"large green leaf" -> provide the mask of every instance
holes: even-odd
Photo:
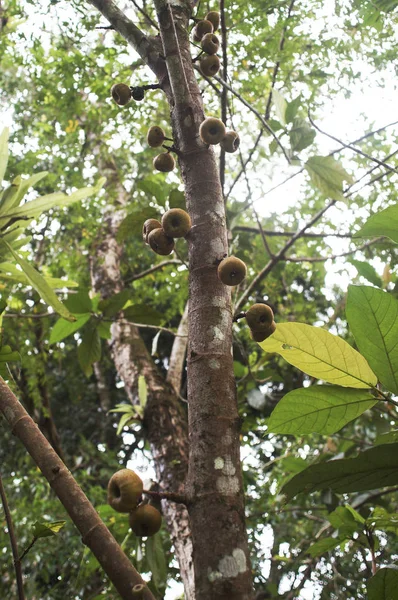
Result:
[[[93,363],[99,361],[101,357],[101,342],[99,334],[94,322],[86,328],[82,338],[82,340],[78,348],[78,359],[84,374],[88,377],[92,374],[93,370],[92,367]]]
[[[134,304],[136,305],[131,305],[124,309],[123,314],[124,318],[129,321],[142,324],[160,325],[164,319],[164,316],[158,311],[154,309],[150,306],[143,304]]]
[[[377,273],[374,267],[370,264],[368,262],[360,261],[353,259],[348,260],[357,270],[359,275],[363,277],[376,286],[381,288],[383,284],[381,277]]]
[[[359,232],[355,234],[355,237],[363,237],[386,236],[398,244],[398,204],[394,205],[389,207],[388,208],[373,215],[368,219]]]
[[[75,321],[74,317],[61,302],[42,275],[31,266],[26,260],[16,253],[6,241],[0,239],[0,243],[7,248],[21,268],[31,286],[39,293],[43,300],[57,312],[61,316],[68,320]]]
[[[277,325],[275,333],[259,345],[266,351],[279,353],[286,361],[312,376],[329,383],[336,384],[346,387],[361,388],[369,388],[376,385],[377,379],[365,359],[344,340],[331,334],[323,329],[300,323],[282,323]]]
[[[315,385],[308,388],[297,389],[285,395],[275,408],[268,423],[268,430],[273,433],[296,434],[308,434],[316,432],[322,434],[329,435],[338,431],[348,423],[376,404],[377,400],[366,390],[349,389],[338,386],[325,386]]]
[[[386,12],[390,12],[394,10],[394,9],[398,7],[398,1],[396,0],[372,0],[372,5],[379,9],[381,11]]]
[[[311,145],[314,140],[316,133],[307,122],[303,119],[299,118],[294,118],[292,126],[289,135],[292,152],[298,152],[306,148]]]
[[[336,537],[327,537],[319,540],[313,544],[308,548],[307,552],[310,556],[315,557],[319,556],[336,548],[347,540],[346,536],[340,536]]]
[[[374,447],[361,453],[356,458],[335,460],[312,465],[296,475],[283,487],[282,491],[289,500],[301,492],[310,493],[316,490],[320,490],[329,488],[338,493],[346,493],[355,492],[398,484],[398,444],[387,444]]]
[[[79,316],[75,322],[71,322],[61,318],[57,321],[51,331],[50,339],[49,344],[57,343],[74,333],[84,326],[90,318],[91,314],[90,313]]]
[[[167,579],[167,565],[164,551],[160,535],[156,535],[152,537],[148,537],[145,546],[145,552],[149,567],[152,573],[153,580],[157,589],[165,586]]]
[[[98,305],[98,309],[102,312],[105,317],[111,317],[117,314],[124,306],[131,296],[131,290],[125,289],[119,292],[108,298],[100,301]]]
[[[13,181],[11,186],[6,189],[0,205],[0,216],[8,212],[13,208],[19,205],[20,202],[30,187],[33,187],[49,173],[45,171],[46,172],[40,172],[26,179],[22,179],[22,176],[17,176]]]
[[[398,570],[394,568],[381,568],[376,573],[367,583],[368,600],[396,600],[398,595],[397,591],[398,587]]]
[[[9,130],[6,126],[2,131],[0,135],[0,184],[2,183],[7,166],[8,162],[8,144]]]
[[[120,225],[116,236],[119,243],[129,238],[137,237],[142,235],[143,224],[147,219],[152,218],[158,219],[160,213],[154,208],[149,206],[144,209],[132,212],[126,215],[126,216],[122,221]]]
[[[393,393],[398,394],[398,302],[391,294],[369,286],[356,286],[350,285],[348,291],[346,310],[347,320],[358,347],[361,352],[367,359],[371,367],[384,386]]]
[[[287,102],[281,93],[276,89],[272,89],[272,101],[275,107],[276,113],[279,121],[284,124],[286,123],[286,116]]]
[[[310,176],[311,181],[315,187],[319,189],[325,196],[335,200],[345,200],[343,193],[343,180],[350,183],[354,182],[352,176],[347,173],[340,163],[335,160],[332,156],[313,156],[305,163],[305,167]]]

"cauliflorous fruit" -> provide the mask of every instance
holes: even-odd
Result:
[[[261,332],[266,332],[274,320],[274,315],[272,310],[267,304],[257,303],[252,306],[249,309],[246,313],[246,319],[247,323],[251,330]]]
[[[127,84],[123,83],[119,83],[112,86],[111,90],[111,94],[113,99],[118,105],[123,106],[127,104],[132,98],[132,93],[130,88]]]
[[[173,170],[175,166],[175,162],[174,158],[169,152],[165,152],[156,156],[153,161],[153,165],[155,169],[161,172],[169,172]]]
[[[215,145],[219,143],[224,138],[225,134],[225,125],[220,119],[212,117],[207,117],[201,124],[199,130],[199,134],[203,142],[207,144]]]
[[[160,228],[162,227],[161,223],[156,219],[150,218],[152,219],[148,219],[144,222],[142,232],[143,240],[146,244],[150,243],[148,241],[148,237],[149,233],[155,229]]]
[[[183,237],[187,234],[191,227],[191,221],[190,217],[188,213],[182,209],[177,208],[173,208],[168,211],[163,215],[162,220],[162,226],[164,231],[167,236],[174,238],[178,238]]]
[[[157,228],[150,232],[147,239],[149,244],[153,251],[160,255],[169,255],[174,249],[175,244],[173,238],[167,236],[162,228]]]
[[[135,534],[140,537],[148,536],[152,536],[160,530],[162,521],[162,517],[159,511],[154,506],[147,504],[142,504],[129,514],[129,523],[130,527]]]
[[[121,469],[114,474],[111,478],[108,485],[108,502],[111,507],[118,512],[129,512],[136,507],[141,497],[143,490],[143,483],[141,479],[133,470],[127,469]]]
[[[226,285],[231,286],[237,286],[243,281],[246,276],[247,270],[245,263],[237,257],[231,256],[226,258],[221,261],[218,267],[218,276],[221,281]]]

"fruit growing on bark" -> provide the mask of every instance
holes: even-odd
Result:
[[[200,69],[203,75],[210,77],[214,76],[219,71],[220,67],[220,60],[216,54],[214,54],[205,56],[200,62]]]
[[[129,514],[129,523],[130,527],[135,534],[140,537],[148,536],[152,536],[160,530],[162,521],[162,517],[159,511],[155,507],[148,504],[142,504]]]
[[[118,512],[128,512],[136,508],[143,492],[143,483],[140,477],[133,471],[129,469],[121,469],[114,474],[111,478],[108,485],[108,502],[111,507]]]
[[[220,145],[222,149],[226,152],[232,153],[236,151],[239,147],[240,141],[239,135],[233,130],[226,131],[225,137],[221,140]]]
[[[147,245],[148,243],[148,237],[149,233],[155,229],[160,228],[162,227],[161,223],[156,219],[148,219],[144,222],[142,232],[143,240]]]
[[[204,143],[213,145],[217,144],[222,140],[225,135],[225,125],[220,119],[212,117],[207,117],[201,124],[199,130],[199,134],[201,138]]]
[[[220,22],[220,13],[216,11],[212,11],[208,12],[205,18],[207,20],[211,22],[213,26],[213,30],[215,31],[219,28]]]
[[[162,218],[162,226],[164,231],[167,236],[174,238],[178,238],[183,237],[187,234],[191,227],[191,220],[189,214],[184,210],[177,208],[173,208],[175,209],[171,209],[164,214]]]
[[[257,342],[261,342],[268,338],[269,337],[275,332],[276,328],[276,324],[274,321],[268,326],[267,330],[263,331],[250,330],[252,339]]]
[[[222,260],[218,267],[218,276],[221,281],[226,285],[231,286],[237,286],[243,281],[246,276],[247,270],[245,263],[237,257],[231,256]]]
[[[141,87],[133,87],[132,90],[132,98],[136,101],[142,101],[144,98],[145,92],[143,88]]]
[[[193,30],[194,36],[194,40],[196,37],[196,41],[200,41],[203,37],[205,35],[208,33],[212,33],[213,31],[213,24],[208,20],[202,20],[198,22]]]
[[[119,83],[112,86],[111,90],[111,94],[113,99],[118,105],[123,106],[127,104],[132,98],[132,93],[130,88],[127,84],[123,83]]]
[[[219,41],[217,36],[212,33],[208,33],[202,38],[201,42],[201,46],[203,51],[210,55],[213,55],[217,53],[219,48]]]
[[[150,232],[147,239],[150,246],[157,254],[162,255],[169,255],[174,249],[175,244],[173,239],[165,234],[163,228],[156,228]]]
[[[272,324],[274,320],[274,315],[272,310],[267,304],[257,303],[252,306],[249,309],[246,313],[246,320],[248,325],[252,331],[261,332],[266,332]]]
[[[159,147],[162,145],[166,138],[165,134],[162,128],[158,126],[153,126],[148,130],[147,137],[147,141],[150,147]]]
[[[155,169],[161,172],[169,172],[173,170],[175,166],[175,162],[174,158],[169,152],[165,152],[156,156],[153,161],[153,165]]]

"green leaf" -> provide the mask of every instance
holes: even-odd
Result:
[[[0,184],[2,183],[6,170],[8,162],[9,153],[8,152],[8,147],[9,129],[6,127],[4,127],[0,136]]]
[[[287,103],[285,99],[281,93],[278,90],[274,89],[272,91],[272,101],[275,107],[278,120],[285,125],[286,121],[286,115]]]
[[[145,408],[147,401],[147,387],[146,383],[145,378],[143,375],[139,375],[138,382],[138,394],[140,402],[141,408]]]
[[[398,302],[390,293],[368,286],[354,286],[350,285],[348,291],[346,311],[347,320],[358,347],[361,352],[367,359],[371,367],[383,385],[393,393],[398,394]]]
[[[47,522],[36,522],[32,525],[33,533],[34,538],[38,539],[43,538],[54,536],[58,534],[61,529],[66,525],[66,521],[60,520],[61,521]]]
[[[398,7],[398,1],[396,0],[372,0],[372,5],[379,9],[379,10],[383,12],[387,12],[387,13],[392,11],[396,8]]]
[[[352,176],[347,173],[340,163],[335,160],[332,156],[313,156],[305,163],[305,167],[310,176],[311,181],[314,186],[322,192],[325,196],[335,200],[345,200],[343,193],[343,180],[350,183],[354,182]]]
[[[293,122],[301,103],[301,95],[300,95],[287,104],[285,115],[286,123],[290,123]]]
[[[19,352],[17,351],[12,351],[11,347],[9,345],[5,345],[0,348],[0,363],[15,362],[19,362],[21,361],[21,357]]]
[[[72,314],[70,314],[66,307],[62,304],[46,281],[28,262],[15,252],[7,242],[0,239],[1,244],[6,247],[13,256],[17,263],[20,265],[30,284],[39,293],[43,300],[57,312],[61,316],[68,320],[73,321],[75,320]]]
[[[371,515],[366,519],[366,524],[369,529],[375,530],[390,531],[398,534],[398,513],[388,513],[384,508],[380,507],[376,507],[373,511]]]
[[[297,367],[309,375],[333,384],[337,384],[345,387],[362,388],[369,388],[376,385],[377,379],[364,358],[346,342],[339,337],[331,334],[323,329],[300,323],[282,323],[277,325],[275,333],[259,344],[264,351],[278,353],[288,362]]]
[[[100,360],[101,356],[101,341],[96,327],[94,323],[91,323],[89,327],[87,327],[83,335],[82,340],[78,348],[78,357],[79,363],[86,377],[88,377],[93,373],[92,364]]]
[[[381,568],[376,573],[367,583],[368,600],[397,600],[398,576],[398,570],[394,568]]]
[[[111,317],[117,314],[131,297],[131,290],[125,289],[120,292],[106,299],[100,301],[98,305],[98,309],[102,312],[105,317]]]
[[[97,329],[100,336],[103,339],[109,340],[112,337],[111,332],[111,323],[109,322],[99,321],[97,325]]]
[[[20,176],[17,176],[13,181],[11,186],[7,188],[0,204],[0,215],[5,214],[18,205],[25,195],[29,188],[33,187],[41,180],[49,174],[46,170],[45,172],[40,172],[28,178],[24,179]]]
[[[162,322],[164,318],[162,314],[151,307],[147,305],[143,304],[137,304],[126,307],[123,312],[124,318],[129,321],[144,324],[158,325]]]
[[[147,538],[145,546],[145,552],[149,567],[152,573],[152,577],[156,587],[158,588],[162,588],[166,585],[167,577],[167,565],[164,550],[161,541],[161,535],[155,535]]]
[[[363,277],[376,286],[382,288],[383,284],[381,278],[377,273],[373,266],[367,262],[359,261],[351,258],[348,262],[354,266],[357,270],[359,275]]]
[[[353,459],[339,459],[312,465],[300,473],[296,475],[283,487],[282,491],[289,500],[301,492],[308,494],[316,490],[320,490],[329,488],[337,493],[347,493],[373,489],[375,488],[394,485],[398,483],[398,444],[387,444],[374,447],[359,454]]]
[[[398,204],[389,207],[388,208],[373,215],[368,219],[358,233],[355,234],[355,237],[362,237],[385,236],[389,237],[394,242],[398,243]]]
[[[334,549],[348,539],[344,536],[339,536],[337,537],[327,537],[319,540],[313,544],[308,548],[307,552],[310,556],[315,557],[319,556],[325,553]]]
[[[315,138],[316,134],[315,130],[311,128],[309,124],[303,119],[297,118],[293,120],[293,124],[289,134],[291,149],[294,152],[298,152],[306,148],[312,144]]]
[[[165,184],[164,177],[159,175],[153,175],[145,178],[136,182],[136,187],[141,190],[150,195],[154,196],[158,204],[164,206],[168,194],[169,186]]]
[[[70,312],[76,315],[85,314],[94,310],[93,306],[92,301],[87,291],[81,291],[74,294],[70,294],[64,302],[65,306],[70,310]]]
[[[180,208],[186,210],[185,194],[181,191],[175,188],[170,191],[168,200],[170,208]]]
[[[51,331],[50,339],[49,344],[57,343],[74,333],[83,327],[91,317],[90,313],[79,316],[75,322],[71,322],[61,318],[57,321]]]
[[[308,388],[302,388],[294,390],[286,395],[279,401],[271,415],[268,425],[268,432],[290,434],[306,434],[317,433],[329,435],[338,431],[348,423],[376,404],[377,400],[366,390],[349,389],[336,386],[325,386],[315,385]]]
[[[119,421],[116,433],[118,435],[120,435],[123,430],[124,427],[130,423],[135,421],[136,420],[135,416],[131,415],[131,411],[124,414],[123,414]],[[135,411],[134,414],[135,415],[137,411]]]
[[[157,210],[152,207],[147,207],[141,210],[130,213],[123,219],[119,227],[116,237],[117,241],[120,243],[129,238],[132,238],[138,236],[142,236],[143,223],[150,218],[158,218],[159,214]]]

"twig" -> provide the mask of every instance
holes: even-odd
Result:
[[[159,31],[159,27],[158,26],[151,18],[135,1],[136,0],[131,0],[137,10],[142,14],[149,24],[153,27],[158,31]]]
[[[184,263],[178,259],[169,259],[171,260],[166,260],[159,263],[148,269],[130,277],[124,280],[125,284],[145,277],[161,269],[166,266],[171,265],[180,265]]]
[[[47,312],[45,313],[32,314],[12,313],[7,313],[3,314],[4,319],[5,318],[28,318],[37,319],[44,318],[50,316],[56,316],[57,313],[53,312]]]
[[[187,496],[182,494],[171,492],[159,492],[148,490],[143,490],[143,494],[145,494],[159,500],[164,499],[174,502],[183,504],[187,505],[188,501]]]
[[[18,550],[17,542],[13,525],[11,514],[9,508],[6,494],[1,475],[0,473],[0,495],[6,519],[8,531],[12,552],[14,565],[16,576],[17,587],[18,591],[18,600],[25,600],[25,597],[23,587],[23,582],[21,564],[21,558],[19,557]]]
[[[142,324],[129,321],[126,319],[115,319],[119,322],[123,322],[130,323],[128,324],[139,328],[143,328],[152,329],[169,333],[176,337],[187,337],[187,335],[182,334],[178,334],[178,333],[171,329],[159,326],[152,325],[146,324]],[[103,319],[103,321],[109,321],[114,322],[114,319]]]
[[[295,257],[293,256],[289,257],[285,257],[281,260],[288,262],[307,262],[311,263],[320,262],[324,262],[328,260],[332,260],[343,257],[348,256],[364,249],[384,239],[385,239],[384,235],[374,239],[359,246],[354,249],[345,252],[324,257]]]
[[[305,232],[301,237],[316,238],[334,237],[341,238],[351,238],[355,236],[349,233],[345,234],[335,233],[317,233]],[[282,231],[280,232],[272,230],[268,230],[264,229],[265,234],[270,237],[293,237],[296,232]],[[234,227],[234,230],[239,231],[257,234],[260,234],[260,230],[254,227],[238,225]]]

